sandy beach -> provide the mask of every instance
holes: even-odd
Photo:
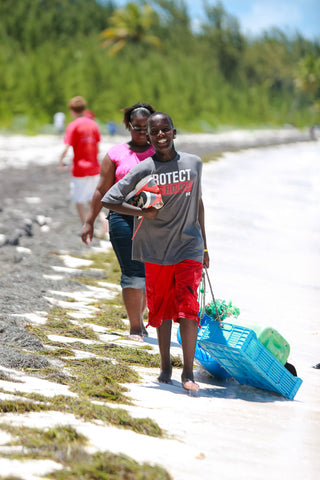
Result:
[[[152,418],[166,433],[165,438],[155,438],[99,422],[84,421],[69,413],[47,411],[24,413],[2,413],[1,421],[10,425],[48,427],[70,425],[89,439],[87,452],[108,451],[125,454],[140,462],[162,465],[174,480],[222,479],[278,479],[283,478],[316,480],[320,474],[319,448],[320,404],[319,370],[311,368],[320,361],[318,312],[319,308],[320,229],[319,225],[320,141],[310,141],[309,133],[290,128],[278,130],[232,131],[221,134],[178,135],[176,147],[206,157],[222,152],[221,159],[204,164],[203,187],[204,202],[207,207],[206,220],[212,264],[211,271],[216,295],[239,305],[244,321],[271,324],[289,340],[291,348],[290,358],[303,382],[294,400],[290,401],[279,395],[232,381],[225,382],[210,376],[198,366],[196,376],[201,391],[196,397],[185,394],[180,383],[180,369],[175,367],[173,386],[161,385],[156,381],[157,369],[138,367],[141,383],[126,383],[133,405],[121,405],[135,418]],[[62,150],[62,138],[57,136],[0,136],[1,205],[0,210],[0,339],[0,400],[18,400],[13,394],[42,393],[49,397],[59,395],[76,396],[66,385],[42,379],[21,366],[9,352],[5,342],[7,326],[23,330],[25,325],[44,326],[52,307],[68,308],[70,319],[80,325],[95,314],[94,302],[99,298],[113,298],[119,291],[119,286],[103,281],[96,287],[73,281],[86,263],[85,253],[106,251],[111,248],[108,241],[95,238],[89,248],[81,243],[79,220],[69,201],[70,173],[58,170],[58,157]],[[62,463],[42,458],[18,460],[3,455],[14,451],[10,434],[0,428],[0,478],[11,475],[26,480],[38,480],[53,470],[62,468]],[[99,337],[94,342],[142,348],[125,336],[114,336],[102,326],[90,324]],[[105,137],[100,148],[101,158],[111,144],[124,141],[124,137]],[[151,328],[144,344],[157,353],[156,331]],[[52,334],[50,339],[72,348],[73,339]],[[172,338],[172,353],[181,356],[175,328]],[[92,355],[84,349],[92,340],[82,339],[82,355]]]

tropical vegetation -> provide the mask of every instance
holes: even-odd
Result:
[[[188,131],[213,131],[218,128],[232,127],[277,126],[291,123],[301,127],[320,122],[320,38],[312,41],[305,38],[298,32],[290,36],[278,29],[271,29],[254,38],[246,36],[241,30],[238,20],[227,12],[222,2],[204,2],[206,17],[202,24],[194,25],[183,0],[158,0],[129,2],[121,9],[112,1],[84,0],[0,0],[0,59],[1,77],[0,128],[14,131],[41,132],[46,125],[52,124],[54,112],[62,111],[69,115],[66,105],[71,96],[83,95],[103,126],[110,121],[121,123],[122,115],[121,109],[138,101],[149,102],[157,109],[171,114],[178,128]]]

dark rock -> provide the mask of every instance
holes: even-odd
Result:
[[[24,224],[24,229],[26,236],[30,236],[31,237],[33,236],[33,232],[32,229],[33,225],[32,220],[28,219],[25,219]]]

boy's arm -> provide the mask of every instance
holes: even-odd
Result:
[[[61,155],[59,160],[59,164],[60,168],[64,168],[65,166],[63,161],[67,154],[69,149],[70,145],[68,145],[66,144],[64,149]]]
[[[128,215],[144,217],[152,219],[156,218],[159,212],[159,210],[153,207],[148,208],[146,209],[142,209],[129,204],[125,202],[115,204],[113,203],[102,201],[102,206],[108,208],[108,209],[121,214]]]
[[[142,209],[126,202],[125,199],[129,193],[133,190],[134,186],[146,175],[150,175],[150,171],[144,169],[143,162],[132,168],[124,177],[110,188],[101,200],[102,206],[120,214],[129,215],[154,219],[159,214],[159,210],[153,207]]]
[[[204,243],[204,255],[203,262],[206,267],[209,268],[209,263],[210,263],[208,251],[207,246],[206,236],[205,227],[205,221],[204,217],[205,217],[204,211],[204,207],[203,203],[202,198],[200,198],[199,203],[199,211],[198,216],[202,234],[203,239]]]

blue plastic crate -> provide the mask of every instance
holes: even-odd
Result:
[[[198,336],[198,345],[204,349],[233,377],[241,383],[277,392],[289,399],[293,399],[302,383],[301,379],[292,375],[258,340],[254,331],[240,326],[227,323],[223,323],[220,329],[218,321],[212,321],[205,324],[200,330]]]

